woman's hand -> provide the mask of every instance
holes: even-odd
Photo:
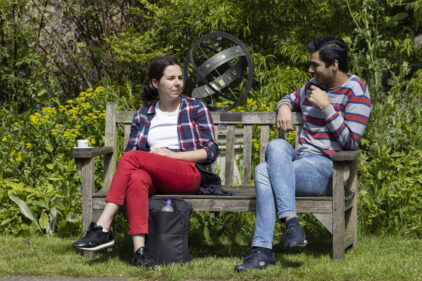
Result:
[[[162,148],[151,151],[151,153],[159,155],[166,156],[174,159],[181,160],[189,161],[193,162],[200,163],[204,162],[207,158],[207,154],[205,149],[201,149],[192,151],[185,151],[175,152],[166,148]]]
[[[292,119],[292,114],[291,110],[289,106],[285,104],[284,104],[280,106],[277,113],[277,128],[280,128],[284,130],[285,131],[289,131],[293,130]]]
[[[159,148],[161,149],[157,149],[150,152],[158,155],[166,156],[174,159],[177,159],[177,152],[172,151],[166,148]]]

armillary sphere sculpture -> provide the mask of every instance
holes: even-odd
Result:
[[[228,111],[243,103],[251,88],[253,80],[253,66],[250,54],[244,44],[238,39],[230,34],[222,32],[215,32],[200,37],[193,45],[190,49],[187,55],[184,67],[185,89],[186,93],[190,93],[195,98],[201,99],[208,107],[211,111]]]

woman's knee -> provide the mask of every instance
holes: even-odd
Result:
[[[118,163],[123,162],[133,159],[140,151],[135,150],[131,150],[131,151],[126,152],[120,157],[119,161],[120,162]]]
[[[130,173],[129,178],[129,182],[128,189],[143,189],[147,191],[149,190],[153,183],[151,178],[147,172],[143,170],[134,170]]]

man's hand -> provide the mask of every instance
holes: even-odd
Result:
[[[284,130],[285,131],[289,131],[293,130],[292,121],[292,113],[290,107],[286,104],[284,104],[280,106],[277,113],[277,128],[280,128]]]
[[[311,89],[311,93],[309,96],[308,100],[313,104],[317,106],[322,110],[324,110],[328,107],[329,107],[331,103],[330,102],[327,93],[319,88],[313,85],[309,88]]]

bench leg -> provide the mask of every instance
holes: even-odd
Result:
[[[80,158],[75,159],[78,173],[82,179],[82,207],[83,211],[82,222],[82,229],[84,234],[88,230],[90,222],[91,222],[93,217],[92,202],[92,197],[94,189],[95,182],[94,175],[94,158],[84,159]],[[94,258],[95,252],[84,251],[83,256],[88,259]]]
[[[210,212],[210,219],[214,219],[218,216],[219,212]]]
[[[356,198],[352,199],[354,200],[352,208],[346,211],[345,224],[345,236],[350,238],[346,246],[347,247],[352,246],[350,247],[355,248],[357,245],[357,235],[358,237],[357,228],[358,221],[357,216],[357,200]],[[357,193],[356,192],[355,197],[357,197]]]
[[[350,185],[350,191],[354,193],[354,196],[352,200],[352,207],[346,212],[345,225],[346,229],[345,230],[345,235],[351,238],[348,246],[355,248],[357,245],[357,235],[358,237],[357,229],[358,221],[357,214],[358,210],[357,206],[358,194],[358,186],[357,165],[357,161],[354,162],[352,166],[351,177],[349,181]]]
[[[95,252],[89,251],[84,251],[84,258],[89,259],[91,259],[95,257]]]
[[[344,170],[344,164],[338,164],[333,174],[333,215],[332,222],[333,226],[332,230],[333,244],[333,260],[343,261],[345,254],[345,221],[344,182],[343,183],[344,178],[343,174]]]
[[[83,234],[88,230],[90,222],[92,221],[92,198],[94,190],[95,181],[94,174],[94,158],[85,159],[81,158],[75,159],[78,173],[82,179],[82,198],[83,220]]]

